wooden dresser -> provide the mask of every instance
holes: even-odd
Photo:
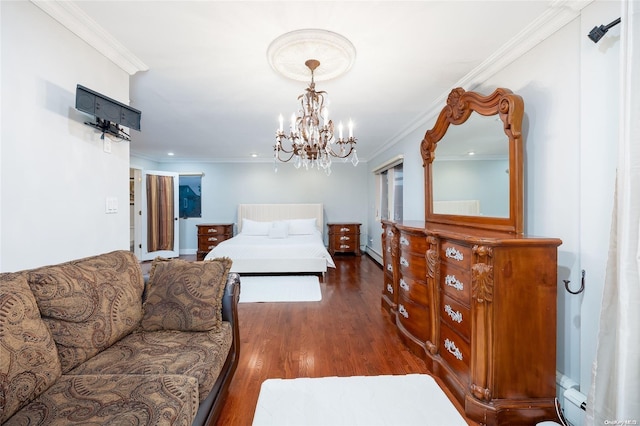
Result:
[[[385,272],[382,293],[382,305],[389,312],[401,339],[414,352],[423,358],[434,375],[438,376],[462,406],[466,417],[483,425],[531,425],[548,420],[557,421],[555,398],[556,347],[557,249],[561,241],[555,238],[530,237],[524,234],[523,208],[524,204],[522,122],[524,107],[522,99],[507,89],[498,89],[488,97],[456,87],[451,93],[433,128],[427,131],[420,147],[425,173],[425,220],[416,222],[384,222],[382,243]],[[446,153],[456,152],[471,136],[477,149],[483,148],[482,142],[504,138],[503,152],[495,151],[509,160],[498,165],[475,157],[473,164],[447,162],[444,169],[434,163],[438,146],[447,145]],[[451,173],[455,167],[459,176],[469,177],[468,185],[461,179],[450,179]],[[463,124],[468,127],[465,132],[455,128]],[[483,140],[482,132],[488,132],[492,135]],[[478,210],[468,210],[468,206],[476,206]],[[491,187],[490,197],[484,190]]]
[[[221,242],[234,236],[233,235],[234,223],[215,223],[213,224],[197,224],[197,237],[198,241],[197,260],[199,261],[204,260],[204,257],[216,246]]]
[[[389,291],[390,276],[385,268],[382,304],[391,314],[400,337],[409,348],[424,359],[429,369],[439,376],[465,408],[466,416],[485,424],[521,424],[550,415],[554,405],[555,387],[556,313],[557,239],[531,238],[509,234],[474,231],[461,227],[400,222],[383,226],[388,237],[396,239],[398,247],[397,308],[392,310],[393,295]]]
[[[332,256],[336,253],[353,253],[357,255],[361,255],[360,248],[360,223],[344,222],[339,223],[328,223],[329,252]]]

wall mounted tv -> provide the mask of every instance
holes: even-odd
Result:
[[[126,140],[130,140],[129,134],[125,133],[121,126],[140,131],[141,112],[140,111],[78,84],[76,91],[76,109],[83,112],[95,116],[95,122],[85,122],[85,124],[92,126],[102,131],[103,135],[107,133]]]

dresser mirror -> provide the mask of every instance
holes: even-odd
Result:
[[[521,124],[524,110],[522,98],[509,90],[501,88],[486,96],[457,87],[449,94],[446,105],[441,112],[433,128],[426,133],[421,145],[421,150],[425,172],[425,217],[428,222],[455,224],[522,234],[523,220],[523,177]]]

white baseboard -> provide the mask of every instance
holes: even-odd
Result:
[[[366,249],[366,253],[370,255],[375,261],[381,265],[383,264],[383,258],[382,254],[378,252],[369,246],[367,244]]]

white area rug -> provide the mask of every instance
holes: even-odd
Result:
[[[253,302],[291,302],[320,301],[322,297],[321,290],[318,277],[311,275],[291,275],[289,276],[241,276],[241,282],[240,303]]]
[[[401,426],[467,426],[466,422],[431,376],[418,374],[405,375],[367,376],[284,379],[269,379],[262,383],[252,426],[278,425],[317,426],[373,426],[378,425]]]

